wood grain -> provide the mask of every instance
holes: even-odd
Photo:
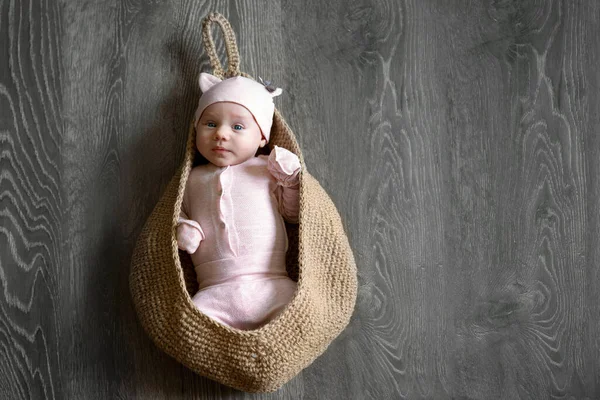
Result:
[[[600,132],[600,45],[600,3],[590,0],[545,0],[419,1],[415,0],[291,1],[127,1],[27,2],[0,0],[0,399],[591,399],[600,398],[600,273]],[[243,70],[285,88],[275,102],[301,142],[307,167],[332,197],[342,216],[359,268],[359,297],[351,324],[314,363],[275,394],[245,394],[198,376],[157,350],[138,323],[128,293],[129,260],[139,232],[182,159],[189,122],[198,99],[197,75],[210,69],[200,38],[202,17],[213,10],[225,14],[237,34]],[[217,50],[225,60],[223,42],[216,33]]]
[[[63,299],[62,290],[68,285],[62,278],[60,267],[64,262],[63,252],[64,238],[62,228],[67,200],[64,194],[61,155],[62,145],[61,130],[62,118],[61,85],[60,15],[55,4],[41,4],[1,1],[0,6],[0,257],[0,399],[59,398],[65,381],[60,368],[66,360],[60,350],[61,325],[60,310]]]

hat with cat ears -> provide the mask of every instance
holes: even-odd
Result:
[[[202,72],[199,77],[199,85],[203,93],[199,101],[194,120],[194,126],[196,126],[204,110],[212,104],[220,102],[232,102],[243,106],[250,111],[257,123],[265,139],[269,141],[270,133],[273,120],[274,108],[273,97],[280,95],[283,89],[271,87],[270,82],[263,82],[261,78],[261,83],[242,76],[237,76],[223,80],[213,75]]]

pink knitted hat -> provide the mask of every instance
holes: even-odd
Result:
[[[219,102],[232,102],[243,106],[251,112],[259,127],[263,135],[268,142],[272,125],[274,109],[273,97],[280,95],[283,91],[279,88],[274,88],[270,86],[268,81],[264,84],[255,81],[246,77],[238,76],[223,80],[213,75],[206,73],[201,73],[199,79],[199,84],[203,94],[200,98],[198,106],[195,113],[194,126],[196,126],[203,112],[209,105]]]

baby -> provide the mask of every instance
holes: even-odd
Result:
[[[177,240],[179,248],[190,254],[198,277],[199,290],[191,299],[203,313],[222,323],[238,329],[248,330],[258,328],[276,317],[292,299],[297,284],[286,274],[285,259],[288,243],[284,220],[297,224],[299,208],[299,181],[300,163],[298,157],[286,149],[276,146],[268,156],[262,155],[256,156],[257,150],[265,146],[269,139],[274,110],[273,97],[281,94],[281,89],[275,89],[241,76],[223,80],[203,72],[199,81],[202,94],[195,116],[196,146],[200,154],[210,163],[194,167],[190,172],[186,185],[180,218],[177,227]]]

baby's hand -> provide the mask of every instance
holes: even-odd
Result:
[[[299,158],[295,154],[284,148],[277,146],[275,146],[268,159],[268,163],[267,167],[269,171],[276,179],[278,184],[285,187],[289,187],[297,185],[299,183],[299,179],[298,175],[301,169]]]
[[[180,218],[178,222],[177,231],[177,238],[178,248],[185,251],[190,254],[195,253],[205,236],[200,226],[196,221]]]

